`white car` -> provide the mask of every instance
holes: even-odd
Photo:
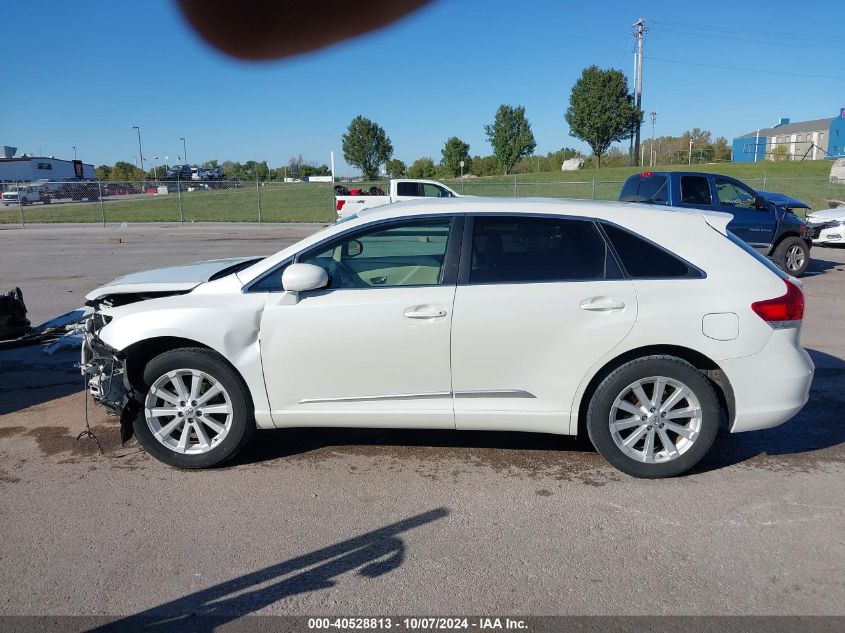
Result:
[[[813,239],[813,244],[822,245],[826,245],[845,244],[845,208],[840,207],[819,211],[813,212],[807,216],[808,223],[814,228],[815,232]]]
[[[631,475],[651,478],[671,476],[691,468],[709,452],[721,421],[734,433],[783,424],[806,404],[814,367],[799,338],[804,306],[800,285],[726,230],[730,215],[626,203],[496,198],[466,198],[412,202],[377,208],[335,224],[268,258],[223,260],[130,275],[100,288],[86,296],[96,310],[87,322],[82,364],[95,399],[121,418],[125,436],[133,431],[144,448],[159,460],[181,468],[209,467],[230,459],[248,442],[254,428],[307,427],[388,427],[588,434],[596,449],[613,465]]]

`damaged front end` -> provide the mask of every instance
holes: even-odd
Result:
[[[110,347],[99,338],[98,334],[111,318],[95,310],[79,324],[82,336],[80,368],[86,379],[89,394],[95,403],[103,407],[109,415],[120,417],[121,441],[126,442],[133,434],[132,425],[138,409],[134,390],[128,378],[126,360],[120,352]]]

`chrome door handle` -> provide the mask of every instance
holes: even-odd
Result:
[[[423,308],[413,307],[405,310],[404,315],[405,318],[414,319],[428,319],[441,318],[447,316],[447,310],[440,308]]]
[[[620,310],[624,309],[626,305],[624,301],[610,297],[590,297],[592,298],[584,299],[580,304],[580,308],[587,311],[604,312],[608,312],[614,310]]]

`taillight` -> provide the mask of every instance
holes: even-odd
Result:
[[[753,311],[765,321],[770,323],[802,320],[804,312],[804,297],[800,288],[789,280],[785,280],[787,290],[785,294],[779,297],[752,303],[751,307]]]
[[[344,200],[337,200],[336,205],[336,211],[341,211],[346,201]]]
[[[642,172],[640,175],[641,178],[648,178],[652,176],[653,176],[653,172]]]

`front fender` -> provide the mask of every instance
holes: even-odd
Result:
[[[105,311],[113,319],[97,333],[104,343],[121,352],[135,345],[161,338],[178,338],[196,342],[219,353],[240,373],[250,391],[255,407],[256,418],[260,425],[265,412],[269,418],[269,407],[263,375],[259,340],[261,316],[266,298],[264,294],[239,294],[235,297],[215,295],[190,294],[141,302]]]

